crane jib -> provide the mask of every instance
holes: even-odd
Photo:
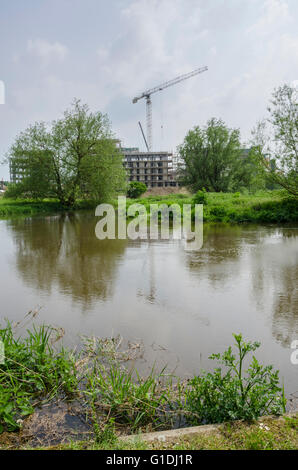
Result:
[[[208,66],[205,66],[200,68],[186,74],[177,77],[173,79],[151,89],[145,91],[138,96],[133,99],[133,101],[135,104],[138,100],[148,96],[159,91],[162,91],[163,89],[176,84],[200,73],[202,73],[208,70]]]
[[[141,98],[146,98],[146,110],[147,132],[147,143],[145,138],[145,140],[148,152],[152,150],[152,108],[151,95],[168,87],[176,84],[187,79],[204,72],[208,70],[207,65],[198,69],[196,69],[191,72],[177,77],[173,79],[151,89],[145,91],[140,95],[133,98],[132,102],[137,103]]]

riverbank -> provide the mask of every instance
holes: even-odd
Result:
[[[151,196],[132,201],[130,200],[128,204],[135,202],[146,205],[148,213],[150,204],[177,204],[182,207],[184,204],[203,203],[204,222],[245,223],[277,223],[281,224],[286,223],[298,222],[298,200],[289,196],[283,191],[260,191],[254,194],[228,193],[205,193],[200,200],[196,200],[194,196],[179,194],[173,194],[166,196]]]
[[[298,222],[298,200],[289,196],[283,191],[261,191],[255,194],[227,193],[206,193],[204,197],[204,222],[245,223],[278,223],[280,224]],[[38,201],[32,200],[13,200],[4,198],[0,198],[0,219],[4,219],[25,216],[45,215],[70,211],[66,209],[56,200],[47,199]],[[144,204],[149,214],[150,208],[150,204],[165,204],[169,206],[176,203],[182,207],[185,204],[194,204],[195,200],[193,196],[182,194],[171,194],[164,196],[149,196],[136,199],[127,199],[128,206],[134,203]],[[78,201],[72,210],[90,210],[95,208],[97,203],[93,201]],[[117,201],[114,199],[113,204],[117,207]]]
[[[0,197],[0,219],[8,219],[17,217],[45,215],[67,212],[69,211],[60,204],[58,200],[52,199],[37,200],[25,199],[11,199]],[[78,201],[73,209],[74,210],[81,210],[92,209],[97,205],[92,201]]]
[[[104,442],[99,444],[94,441],[95,440],[75,442],[50,448],[48,450],[143,450],[298,450],[298,412],[290,415],[278,418],[272,417],[263,417],[253,423],[237,422],[226,423],[222,425],[214,426],[203,426],[192,429],[192,435],[186,436],[182,432],[180,436],[175,432],[172,437],[166,438],[161,432],[159,438],[153,440],[147,435],[141,434],[133,439],[119,439],[111,437]]]
[[[252,377],[247,370],[247,377],[241,377],[242,361],[259,347],[259,343],[244,342],[241,335],[233,335],[235,357],[231,355],[232,349],[209,358],[224,364],[230,369],[229,373],[221,375],[218,370],[193,377],[186,381],[181,381],[164,369],[158,373],[153,370],[147,377],[141,377],[133,365],[137,358],[138,348],[130,342],[127,349],[121,347],[123,338],[84,338],[83,343],[75,351],[53,346],[63,338],[64,333],[62,329],[43,326],[32,326],[24,336],[19,336],[15,328],[24,331],[31,319],[35,318],[35,312],[29,312],[25,319],[14,328],[8,323],[0,329],[0,338],[4,347],[4,359],[0,365],[0,446],[47,446],[73,440],[82,442],[82,435],[97,445],[118,441],[124,435],[144,433],[160,430],[175,429],[179,424],[183,427],[208,423],[221,423],[238,420],[253,422],[260,416],[271,414],[282,415],[285,411],[285,400],[283,388],[279,385],[278,371],[274,372],[269,366],[262,366],[254,360],[251,364]],[[239,363],[235,362],[238,355]]]

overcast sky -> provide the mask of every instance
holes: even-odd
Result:
[[[174,150],[191,127],[204,124],[210,117],[220,117],[231,127],[240,128],[243,142],[247,140],[256,121],[265,115],[269,98],[274,88],[285,82],[290,83],[298,79],[298,0],[0,0],[0,78],[6,86],[6,103],[0,106],[0,161],[17,134],[34,121],[57,119],[75,97],[80,98],[93,109],[108,113],[115,134],[123,141],[123,145],[144,147],[138,124],[139,119],[145,125],[145,100],[132,104],[132,98],[138,93],[196,68],[207,65],[208,71],[152,96],[153,106],[153,150]],[[0,178],[8,178],[8,168],[0,165]]]

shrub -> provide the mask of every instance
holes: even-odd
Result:
[[[216,217],[216,218],[220,219],[224,218],[227,214],[227,212],[224,206],[216,206],[211,208],[210,213],[211,215]]]
[[[135,182],[131,182],[128,187],[127,194],[128,197],[133,198],[137,198],[147,191],[147,187],[144,183],[136,181]]]
[[[207,195],[205,189],[197,191],[193,198],[193,200],[194,204],[204,204],[206,205],[208,201],[207,200]]]
[[[283,392],[279,385],[278,371],[273,371],[273,366],[261,366],[254,355],[247,371],[243,373],[243,363],[246,356],[261,345],[257,342],[244,342],[241,334],[235,336],[238,358],[233,354],[231,346],[222,354],[213,354],[209,359],[218,360],[226,369],[225,373],[218,367],[211,373],[203,372],[202,376],[196,376],[190,382],[186,394],[186,408],[191,414],[190,421],[197,424],[198,422],[209,423],[220,423],[225,421],[238,419],[253,420],[265,414],[282,414],[285,410],[285,400]]]

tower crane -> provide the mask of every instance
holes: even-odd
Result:
[[[141,98],[146,98],[146,115],[147,135],[148,151],[152,151],[152,106],[151,95],[166,88],[181,82],[196,75],[204,72],[208,70],[208,66],[206,66],[196,69],[191,72],[181,75],[173,79],[151,89],[146,90],[138,96],[134,97],[132,101],[133,103],[137,103]]]

